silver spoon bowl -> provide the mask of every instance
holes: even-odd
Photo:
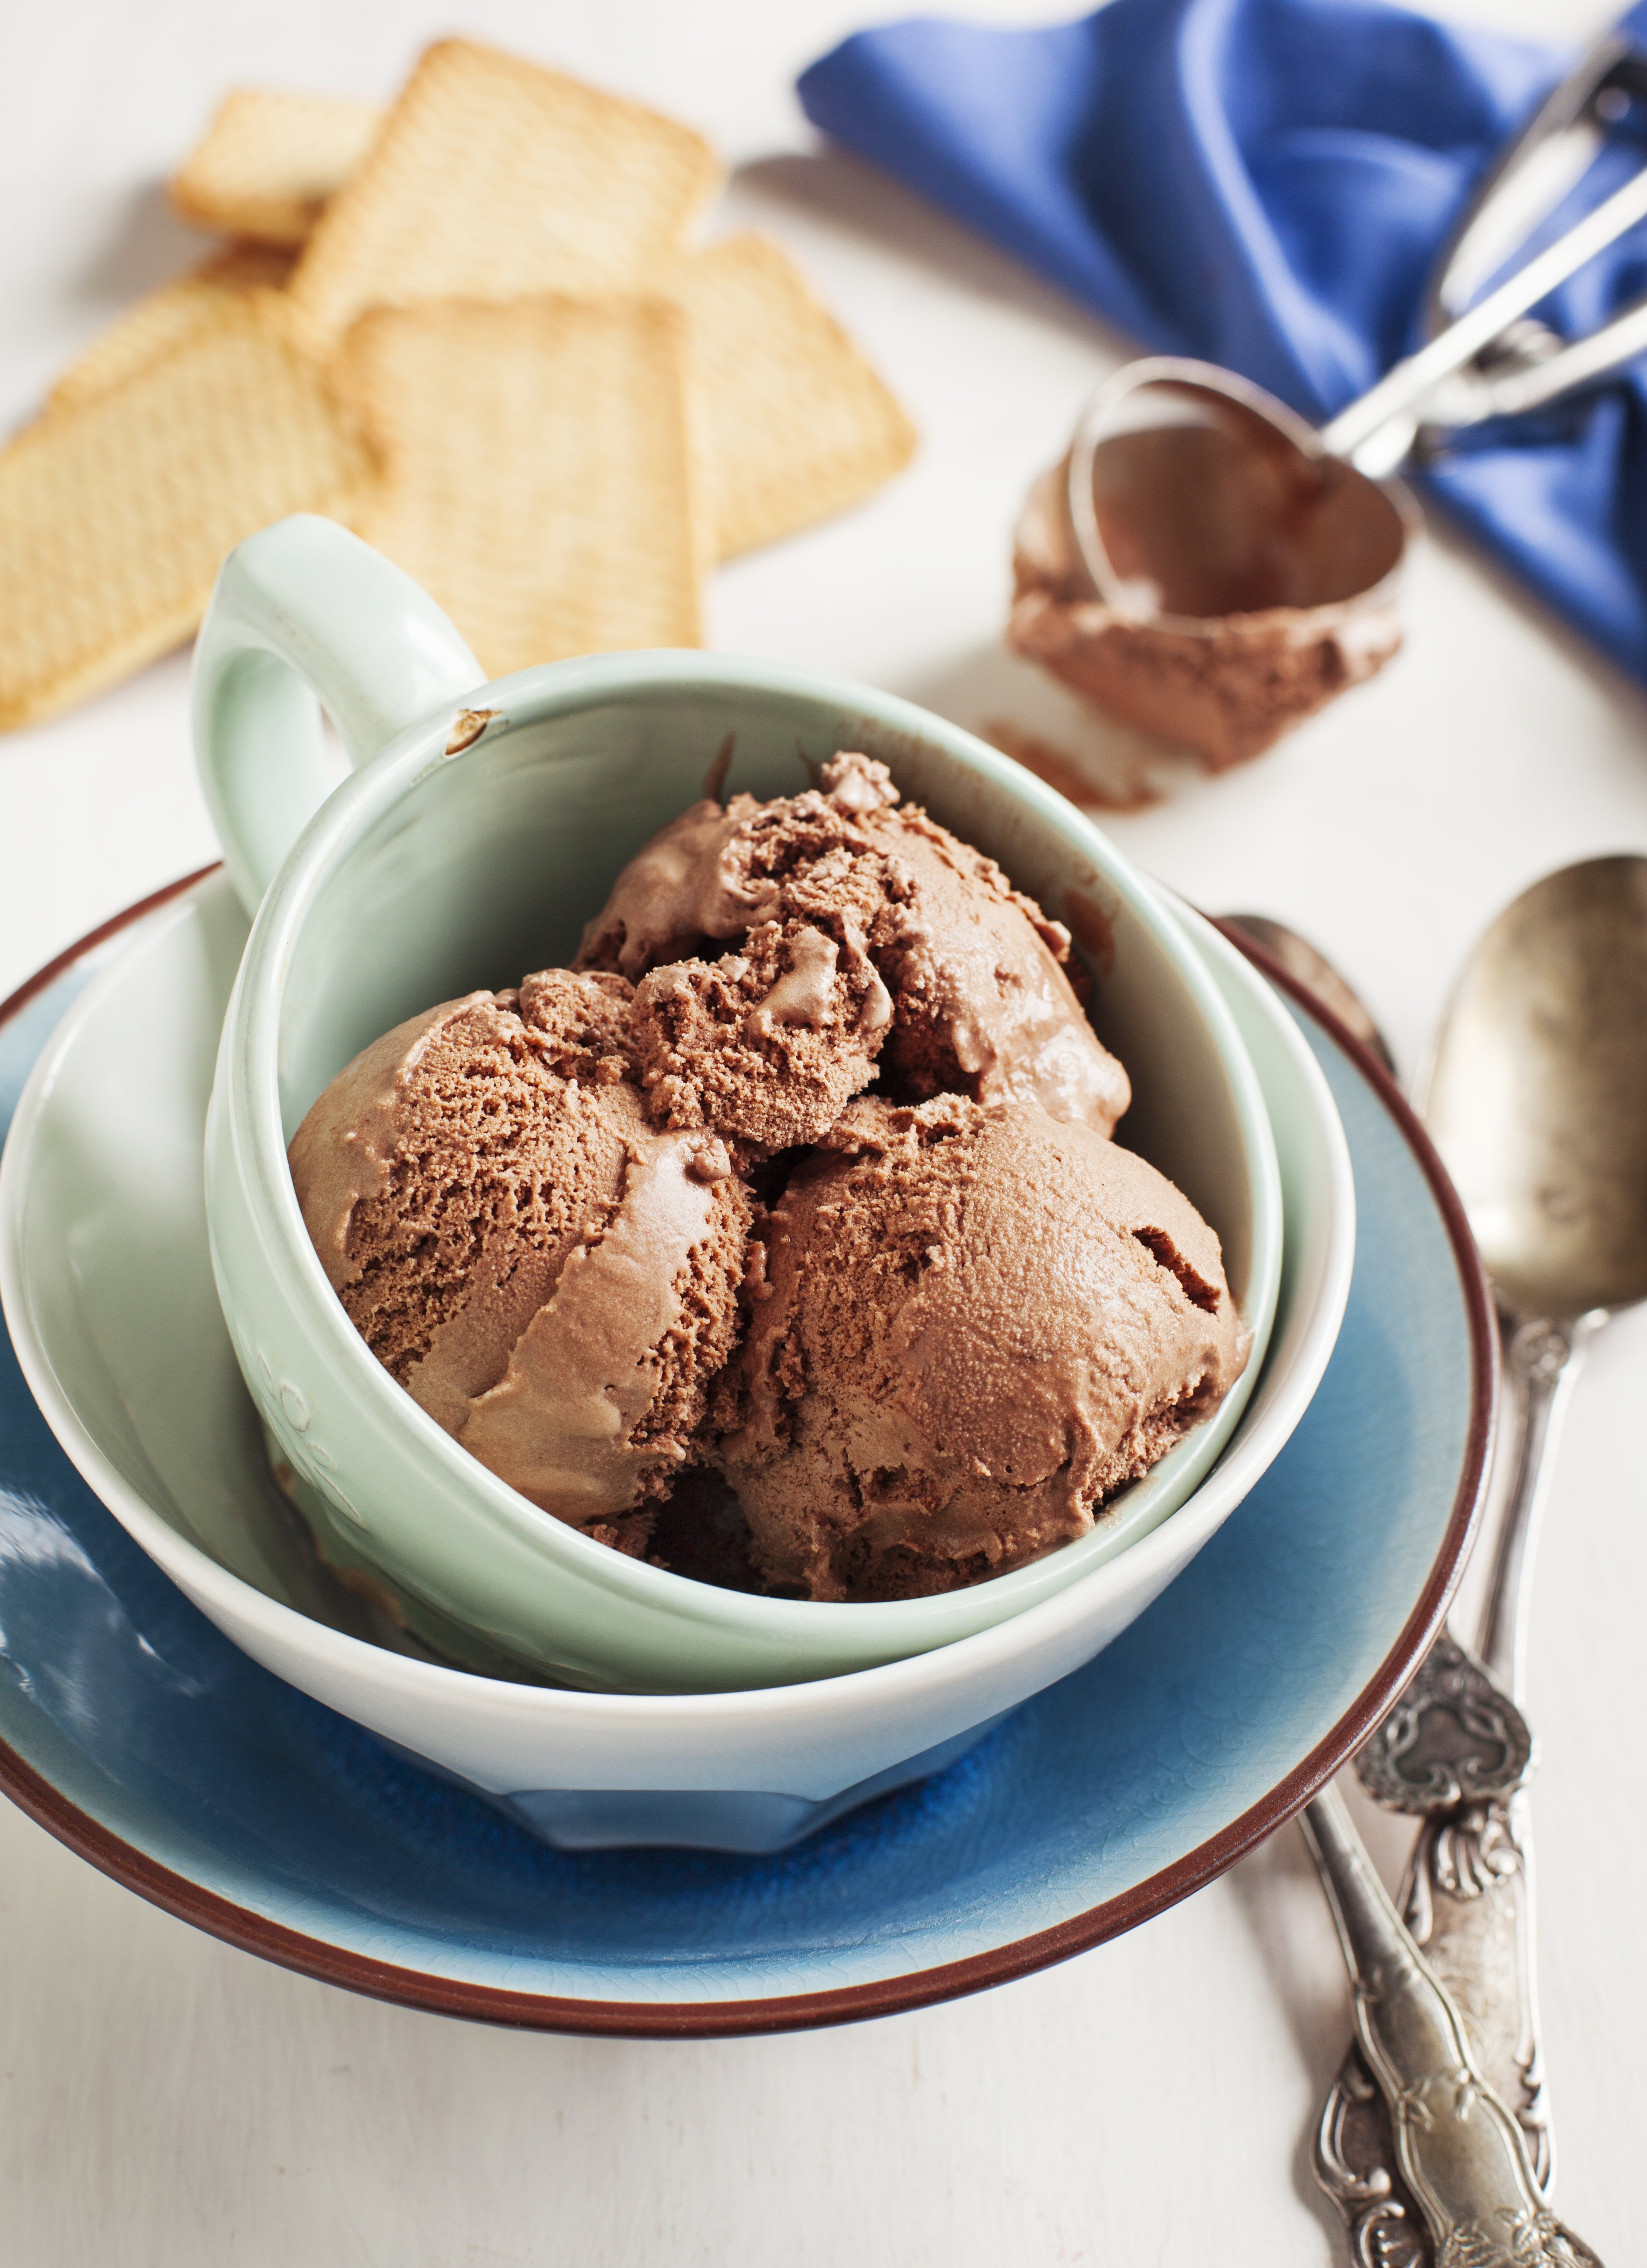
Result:
[[[1436,1046],[1421,1108],[1465,1205],[1485,1263],[1504,1306],[1515,1316],[1571,1320],[1647,1299],[1647,858],[1616,855],[1570,866],[1533,886],[1497,918],[1480,941],[1454,996]]]

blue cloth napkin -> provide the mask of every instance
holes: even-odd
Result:
[[[918,18],[856,34],[806,71],[798,89],[807,116],[824,132],[898,176],[1155,350],[1192,354],[1243,372],[1318,422],[1354,399],[1419,338],[1422,296],[1432,260],[1474,180],[1573,58],[1368,0],[1114,0],[1087,18],[1026,32]],[[1476,429],[1422,483],[1554,608],[1636,677],[1647,683],[1647,372],[1641,364],[1603,392],[1526,421]],[[1562,333],[1575,337],[1647,291],[1647,232],[1634,231],[1538,310]],[[1621,132],[1533,240],[1544,241],[1636,169],[1647,151]]]

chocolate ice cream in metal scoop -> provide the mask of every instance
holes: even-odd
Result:
[[[1253,756],[1343,689],[1374,674],[1401,645],[1394,586],[1416,508],[1397,484],[1375,482],[1331,453],[1305,422],[1257,388],[1210,365],[1159,358],[1130,365],[1094,398],[1065,462],[1035,485],[1018,526],[1010,642],[1106,711],[1195,752],[1216,771]]]
[[[1431,456],[1452,432],[1484,420],[1521,415],[1605,379],[1647,346],[1647,300],[1571,344],[1524,317],[1558,285],[1647,214],[1646,167],[1472,306],[1473,280],[1502,266],[1519,168],[1550,137],[1617,114],[1604,107],[1622,60],[1617,40],[1605,40],[1549,99],[1491,174],[1442,254],[1427,299],[1435,335],[1318,432],[1262,387],[1203,361],[1154,357],[1124,367],[1093,395],[1064,464],[1033,490],[1018,532],[1010,641],[1109,713],[1194,750],[1215,770],[1254,755],[1337,693],[1374,674],[1400,645],[1393,585],[1417,509],[1387,478],[1420,443]]]

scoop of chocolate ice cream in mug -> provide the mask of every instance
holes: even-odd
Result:
[[[207,1129],[206,1188],[214,1270],[238,1361],[265,1428],[354,1561],[535,1675],[605,1690],[709,1693],[835,1676],[961,1640],[1084,1578],[1111,1586],[1105,1638],[1143,1607],[1164,1577],[1129,1578],[1124,1543],[1165,1522],[1217,1461],[1257,1371],[1278,1285],[1281,1219],[1274,1147],[1255,1078],[1226,1005],[1165,906],[1097,830],[1040,783],[945,720],[867,688],[752,660],[690,652],[607,655],[543,666],[489,686],[452,624],[407,577],[335,524],[300,515],[248,540],[226,561],[196,652],[195,725],[203,784],[253,928],[227,1016]],[[1254,1357],[1215,1416],[1118,1500],[1110,1536],[1097,1534],[969,1590],[868,1604],[744,1594],[627,1556],[546,1508],[535,1475],[565,1469],[567,1440],[597,1478],[621,1447],[600,1437],[601,1413],[573,1395],[532,1400],[532,1424],[474,1357],[467,1325],[428,1332],[403,1386],[390,1367],[403,1318],[374,1312],[383,1360],[350,1319],[354,1260],[328,1251],[326,1211],[381,1181],[382,1160],[346,1138],[373,1120],[407,1055],[467,1014],[464,1048],[495,1046],[523,971],[568,968],[626,860],[688,806],[730,738],[732,793],[790,798],[842,748],[887,765],[898,788],[1103,953],[1089,953],[1097,1033],[1131,1071],[1135,1100],[1119,1135],[1185,1191],[1216,1230]],[[660,1193],[679,1187],[681,1238],[736,1239],[735,1197],[688,1155],[702,1130],[628,1126],[616,1105],[592,1119],[587,1209],[607,1207],[616,1145],[647,1150]],[[286,1147],[337,1074],[384,1035],[389,1057],[368,1062],[349,1125],[314,1129],[315,1236],[304,1224]],[[764,998],[798,1016],[842,968],[816,967],[778,938]],[[381,1217],[384,1239],[448,1232],[437,1180],[412,1178]],[[618,1343],[614,1307],[588,1259],[581,1329]],[[476,1313],[512,1329],[529,1290],[498,1275]],[[467,1454],[452,1428],[494,1428],[511,1483]],[[321,737],[323,703],[357,770],[334,792]],[[555,1380],[554,1333],[516,1350]],[[876,1021],[874,990],[855,977],[859,1014]],[[434,1327],[442,1320],[437,1268],[427,1272]],[[576,1205],[545,1237],[577,1238]],[[665,1427],[647,1452],[673,1453]]]

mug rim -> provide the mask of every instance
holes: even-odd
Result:
[[[713,687],[828,704],[932,746],[1077,843],[1105,883],[1116,890],[1172,966],[1222,1061],[1256,1174],[1249,1173],[1256,1227],[1267,1192],[1276,1252],[1282,1233],[1278,1166],[1257,1079],[1229,1009],[1143,876],[1091,821],[1042,782],[974,734],[910,701],[853,680],[755,658],[692,649],[651,649],[539,664],[444,700],[339,785],[313,815],[276,872],[255,914],[225,1019],[218,1075],[250,1209],[268,1264],[282,1270],[299,1314],[357,1392],[410,1435],[474,1514],[556,1558],[566,1555],[578,1579],[623,1602],[664,1611],[702,1628],[786,1635],[805,1651],[849,1616],[864,1631],[893,1615],[937,1621],[944,1601],[838,1602],[775,1599],[721,1589],[614,1551],[535,1506],[460,1447],[372,1358],[333,1290],[305,1227],[287,1160],[279,1094],[280,1027],[286,987],[302,927],[325,881],[371,828],[432,770],[477,747],[485,732],[448,754],[444,739],[457,717],[490,706],[511,726],[574,714],[629,694]],[[1150,1530],[1073,1580],[1078,1586],[1128,1562],[1155,1531]],[[1161,1526],[1178,1521],[1219,1469],[1217,1462]],[[990,1628],[1049,1599],[1014,1609],[1006,1592]],[[991,1591],[1040,1565],[991,1579]]]

